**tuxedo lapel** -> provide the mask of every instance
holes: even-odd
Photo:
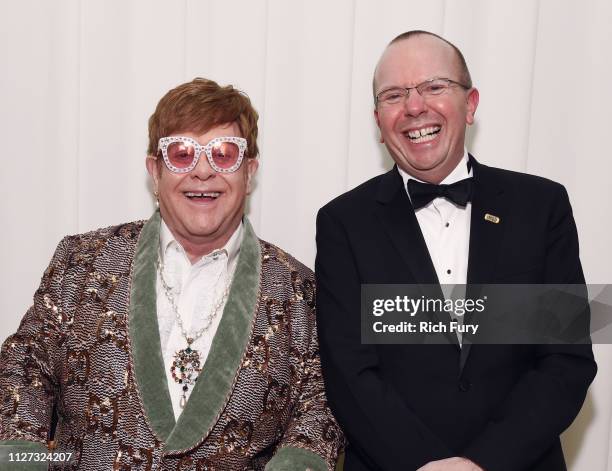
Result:
[[[424,239],[413,209],[407,194],[403,187],[403,181],[395,166],[391,171],[384,175],[380,184],[377,199],[379,203],[377,214],[383,228],[390,239],[394,247],[402,258],[415,281],[420,284],[439,284],[438,279]]]
[[[498,264],[500,247],[504,232],[504,225],[507,221],[509,208],[507,199],[502,184],[491,169],[478,163],[470,154],[470,163],[473,169],[474,187],[471,216],[468,267],[466,297],[475,298],[479,296],[480,285],[494,279],[494,274]],[[462,371],[470,351],[469,335],[465,335],[461,355],[460,368]],[[466,315],[465,322],[475,322],[475,315]]]
[[[474,158],[470,156],[474,171],[474,188],[471,217],[468,267],[467,280],[468,284],[485,283],[491,280],[496,269],[499,256],[499,251],[504,232],[504,226],[507,220],[508,212],[508,204],[503,188],[489,168],[477,163]]]
[[[382,177],[378,191],[377,200],[379,204],[377,208],[377,215],[384,231],[390,239],[393,246],[404,262],[415,284],[419,285],[422,292],[428,297],[433,297],[443,299],[442,291],[439,285],[439,281],[425,241],[413,208],[403,185],[403,180],[395,167]],[[436,319],[449,327],[451,318],[444,312],[435,312]],[[458,341],[456,335],[450,333],[447,327],[446,338],[458,347]]]

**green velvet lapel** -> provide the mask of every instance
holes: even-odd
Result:
[[[130,299],[129,328],[135,378],[148,420],[154,432],[161,440],[166,441],[175,426],[175,420],[168,388],[161,348],[157,318],[156,299],[156,264],[159,246],[160,215],[157,210],[142,229],[137,245],[133,263]]]
[[[208,434],[227,403],[245,351],[252,334],[253,320],[259,296],[260,287],[261,253],[259,241],[247,219],[245,218],[243,240],[241,246],[234,277],[220,323],[202,371],[185,407],[166,443],[166,452],[186,450],[200,443]]]
[[[149,423],[158,437],[166,443],[166,452],[186,450],[196,445],[206,437],[229,398],[242,358],[252,334],[253,318],[259,295],[259,283],[261,267],[261,252],[259,242],[248,220],[244,219],[244,233],[234,277],[220,323],[202,372],[179,419],[175,422],[162,356],[156,309],[156,265],[159,243],[160,215],[157,211],[142,229],[133,262],[129,325],[135,377]]]

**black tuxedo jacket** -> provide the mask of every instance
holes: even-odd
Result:
[[[360,288],[362,283],[439,283],[414,212],[396,167],[333,200],[319,211],[317,219],[317,314],[322,366],[329,403],[349,439],[345,464],[345,471],[373,470],[412,471],[433,460],[456,456],[468,457],[488,471],[566,470],[558,435],[570,425],[581,407],[596,370],[590,345],[472,345],[462,349],[457,345],[365,345],[360,341]],[[474,179],[467,283],[585,283],[579,256],[577,233],[565,187],[550,180],[480,165],[470,156]],[[496,225],[484,219],[486,212],[501,219]]]

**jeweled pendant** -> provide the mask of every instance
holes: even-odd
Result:
[[[184,408],[187,401],[186,395],[189,387],[195,383],[200,372],[201,372],[199,351],[191,348],[192,339],[190,337],[187,347],[178,351],[174,355],[174,360],[170,369],[172,377],[175,382],[182,385],[182,394],[179,407]]]

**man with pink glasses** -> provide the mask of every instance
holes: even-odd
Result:
[[[314,311],[314,273],[282,250],[257,238],[243,211],[258,164],[257,114],[246,95],[230,86],[222,87],[210,80],[196,79],[167,92],[149,120],[149,144],[146,164],[160,209],[149,219],[64,238],[60,243],[17,333],[5,340],[0,359],[0,468],[22,466],[61,469],[64,465],[85,470],[109,469],[333,470],[342,435],[327,406],[320,369]],[[52,443],[53,454],[45,454],[48,442]]]

